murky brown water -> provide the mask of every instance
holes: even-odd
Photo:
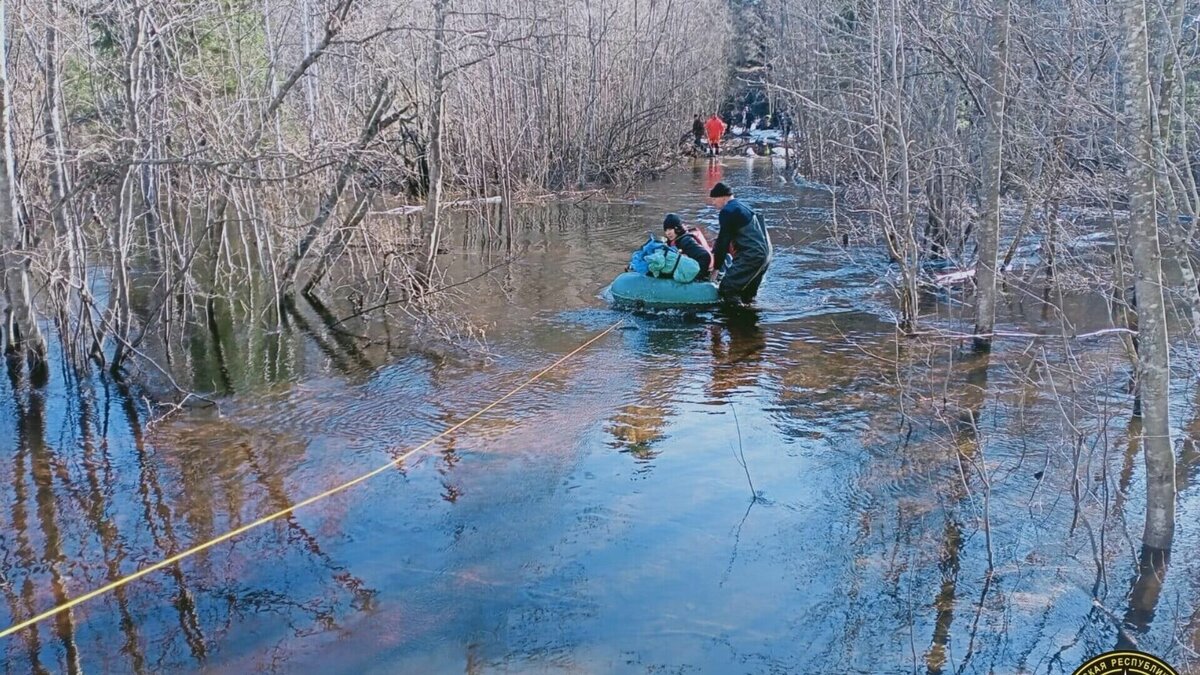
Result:
[[[67,388],[59,375],[45,393],[0,383],[0,624],[6,625],[364,472],[470,414],[621,317],[628,323],[535,385],[399,469],[104,596],[3,642],[5,672],[713,672],[997,673],[1066,672],[1124,639],[1184,664],[1198,648],[1195,448],[1181,444],[1181,531],[1163,584],[1137,559],[1143,475],[1129,412],[1128,367],[1116,340],[1076,343],[1069,370],[1061,340],[1010,340],[986,363],[947,344],[894,342],[884,260],[872,250],[847,259],[826,243],[821,221],[828,195],[781,185],[768,162],[725,159],[718,169],[701,163],[643,187],[632,204],[558,206],[521,215],[513,265],[472,283],[464,311],[486,328],[491,360],[421,351],[406,339],[404,322],[345,327],[381,338],[369,345],[327,329],[317,307],[299,306],[287,330],[270,334],[227,307],[190,335],[174,361],[181,383],[222,395],[221,413],[194,410],[147,429],[151,414],[133,392],[99,380]],[[667,209],[713,221],[700,196],[720,177],[767,213],[779,252],[755,311],[695,317],[627,315],[608,309],[598,295]],[[1032,333],[1108,327],[1104,302],[1077,297],[1056,314],[1032,294],[1014,293],[1003,323]],[[456,241],[451,277],[467,278],[504,259],[498,243]],[[955,329],[969,325],[969,310],[954,302],[930,303],[931,320]],[[1176,417],[1186,439],[1195,430],[1192,389],[1181,386]]]

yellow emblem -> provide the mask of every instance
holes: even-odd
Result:
[[[1073,675],[1179,675],[1175,669],[1157,657],[1145,653],[1134,651],[1111,651],[1091,659],[1075,670]]]

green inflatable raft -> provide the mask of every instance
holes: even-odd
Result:
[[[717,284],[705,281],[697,281],[689,283],[679,283],[670,278],[657,278],[634,272],[626,272],[617,277],[611,285],[609,289],[615,303],[639,308],[662,309],[700,309],[719,305]]]

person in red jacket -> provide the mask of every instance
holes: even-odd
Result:
[[[708,138],[710,152],[714,155],[718,155],[720,150],[720,141],[726,129],[726,125],[715,112],[705,123],[705,127]]]

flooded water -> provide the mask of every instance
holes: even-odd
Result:
[[[1092,655],[1133,642],[1184,667],[1200,648],[1197,545],[1193,389],[1178,391],[1180,530],[1169,566],[1138,560],[1144,478],[1122,344],[1113,338],[1004,340],[988,362],[947,341],[895,341],[886,261],[879,250],[842,254],[827,240],[828,193],[783,185],[769,160],[729,159],[678,170],[618,202],[559,205],[520,213],[512,246],[516,261],[466,285],[460,311],[485,329],[489,358],[422,348],[406,336],[405,320],[329,329],[326,317],[348,314],[336,292],[329,308],[299,304],[284,330],[264,331],[234,303],[214,306],[213,320],[181,337],[172,370],[181,385],[215,394],[221,409],[188,409],[159,423],[139,393],[102,380],[67,383],[59,372],[43,392],[9,381],[0,384],[0,625],[6,626],[377,467],[470,415],[620,319],[624,324],[507,401],[393,470],[4,639],[5,672],[245,672],[1068,673]],[[637,316],[609,309],[599,294],[668,210],[714,227],[702,197],[715,180],[725,180],[766,214],[778,252],[755,309],[696,316]],[[1112,325],[1102,299],[1069,297],[1057,312],[1035,292],[1017,291],[1000,322],[1017,332],[1082,334]],[[451,244],[450,277],[465,280],[504,261],[505,244],[462,235]],[[954,301],[930,301],[928,322],[950,330],[969,328],[970,309]]]

